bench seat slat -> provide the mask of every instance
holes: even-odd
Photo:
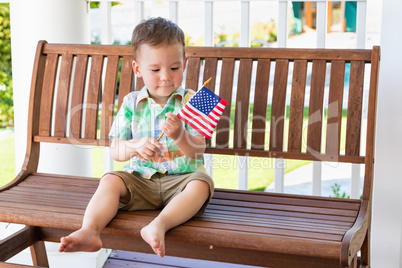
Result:
[[[358,211],[361,203],[357,200],[354,202],[346,202],[342,199],[337,200],[332,198],[319,198],[307,196],[297,195],[290,195],[286,196],[280,195],[269,195],[271,196],[254,194],[247,192],[239,192],[217,191],[214,195],[214,199],[220,199],[246,201],[250,202],[263,203],[289,204],[293,205],[308,206],[328,208],[348,209]]]
[[[233,208],[229,206],[223,205],[218,205],[212,204],[208,206],[208,209],[218,213],[221,211],[227,211],[232,212],[232,211],[257,214],[270,215],[279,215],[288,217],[299,217],[308,219],[312,218],[313,219],[321,219],[338,221],[349,222],[355,222],[355,217],[335,215],[328,215],[312,213],[311,214],[300,212],[291,211],[275,210],[264,210],[252,208],[238,207]]]

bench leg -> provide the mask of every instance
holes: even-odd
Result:
[[[49,267],[45,245],[46,244],[42,241],[39,241],[35,243],[30,247],[33,264],[34,266]]]
[[[361,260],[360,262],[362,267],[370,267],[370,239],[367,233],[361,249]]]

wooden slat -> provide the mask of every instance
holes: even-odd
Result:
[[[239,148],[246,149],[247,143],[247,136],[249,109],[249,102],[251,81],[252,69],[252,64],[253,64],[251,59],[241,59],[239,66],[239,72],[238,81],[236,102],[235,106],[234,139],[234,148]]]
[[[239,59],[244,58],[272,58],[290,60],[296,59],[313,60],[325,59],[329,61],[336,60],[344,60],[348,61],[355,60],[361,60],[369,63],[371,59],[371,50],[355,49],[317,49],[273,48],[260,48],[256,49],[252,48],[236,47],[200,47],[190,46],[186,48],[186,53],[188,57],[193,58],[215,57],[220,58],[235,58]],[[89,51],[91,51],[91,55],[122,55],[127,56],[132,55],[132,50],[131,46],[119,45],[104,45],[100,46],[96,45],[70,44],[46,44],[44,48],[44,53],[58,53],[61,51],[67,51],[72,54],[85,54]]]
[[[358,61],[352,61],[350,69],[350,80],[349,89],[348,108],[347,121],[346,142],[345,155],[356,156],[360,155],[360,142],[361,126],[362,106],[364,74],[364,62]]]
[[[113,122],[114,108],[115,97],[116,95],[117,78],[119,63],[119,56],[109,56],[108,58],[106,72],[104,89],[102,97],[102,104],[100,136],[101,139],[106,140],[108,137],[109,131]]]
[[[206,58],[205,60],[204,69],[203,82],[202,80],[203,85],[208,79],[212,78],[208,85],[207,84],[207,88],[213,92],[215,92],[216,77],[217,71],[217,62],[218,64],[217,58]],[[206,146],[208,146],[208,148],[211,144],[211,140],[206,140]]]
[[[361,60],[369,63],[371,59],[371,50],[353,49],[344,50],[342,49],[316,49],[274,48],[259,48],[257,49],[241,47],[187,47],[186,52],[189,57],[200,57],[202,58],[207,57],[228,58],[245,59],[250,58],[255,59],[262,58],[283,60],[287,60],[291,61],[295,59],[312,61],[313,60],[321,60],[325,59],[326,61],[339,60],[351,61],[354,60]]]
[[[217,58],[207,58],[206,57],[205,62],[203,78],[202,84],[210,78],[212,78],[207,87],[207,88],[213,92],[215,92],[216,77],[217,71],[217,62],[218,64]]]
[[[49,54],[47,57],[45,69],[43,85],[42,92],[40,112],[39,127],[39,135],[46,136],[50,136],[52,119],[53,103],[55,83],[56,76],[57,72],[58,58],[58,54]]]
[[[288,152],[302,152],[302,142],[303,122],[304,110],[305,90],[306,86],[307,64],[307,60],[295,60],[294,64],[292,84],[291,99],[289,114],[289,123],[288,146]]]
[[[199,78],[200,67],[201,59],[199,58],[189,58],[187,62],[187,70],[186,77],[185,88],[190,89],[194,89],[192,90],[196,91],[198,90]]]
[[[265,143],[266,124],[268,93],[268,89],[270,73],[270,60],[260,59],[258,61],[256,77],[254,97],[253,117],[252,122],[252,129],[251,148],[263,150]]]
[[[227,104],[225,109],[216,128],[216,148],[228,148],[229,142],[229,137],[231,120],[230,118],[232,99],[232,93],[233,83],[235,64],[235,59],[223,59],[222,64],[220,78],[220,85],[219,94],[221,98],[227,100]]]
[[[288,60],[278,60],[276,61],[273,93],[272,100],[270,134],[270,140],[269,145],[270,151],[283,151],[283,138],[284,132],[285,110],[286,94],[288,74],[288,67],[289,63]]]
[[[325,84],[326,62],[321,60],[313,61],[311,80],[310,96],[309,113],[308,123],[307,142],[307,153],[312,154],[320,154],[321,152],[322,129],[323,107],[324,90]]]
[[[63,54],[61,58],[61,62],[59,80],[58,84],[57,97],[55,111],[55,119],[54,132],[54,136],[62,137],[66,137],[67,113],[69,96],[71,79],[71,75],[73,59],[73,54]]]
[[[88,88],[87,98],[85,106],[85,114],[86,112],[85,121],[85,133],[84,137],[88,139],[96,139],[97,130],[98,122],[98,106],[99,96],[101,88],[101,84],[103,64],[103,56],[99,55],[94,55],[92,58],[90,74]]]
[[[123,57],[121,72],[121,76],[120,80],[118,98],[118,110],[120,109],[121,105],[123,102],[123,98],[132,90],[133,76],[132,62],[133,60],[132,56]]]
[[[79,138],[81,137],[82,121],[82,116],[84,96],[87,69],[88,61],[88,55],[77,55],[75,68],[74,79],[71,101],[70,110],[70,137]]]
[[[331,71],[329,91],[329,98],[327,120],[326,147],[326,154],[331,155],[336,155],[336,156],[340,154],[340,144],[341,132],[342,114],[343,94],[345,75],[345,61],[335,61],[331,63]]]

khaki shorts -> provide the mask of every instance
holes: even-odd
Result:
[[[149,179],[145,179],[138,173],[134,173],[132,174],[125,171],[112,171],[105,174],[113,174],[119,176],[124,182],[131,195],[130,201],[127,203],[120,202],[119,207],[120,210],[130,211],[139,210],[151,210],[160,209],[167,205],[176,195],[183,191],[187,184],[188,183],[193,180],[199,180],[207,182],[210,187],[210,195],[208,199],[204,204],[196,215],[202,215],[212,196],[214,191],[214,182],[210,176],[198,170],[192,173],[185,173],[177,175],[163,174],[158,173],[154,175]]]

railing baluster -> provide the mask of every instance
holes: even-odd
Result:
[[[241,23],[240,38],[240,42],[239,46],[242,47],[249,47],[250,45],[250,1],[241,1]]]
[[[135,15],[134,17],[135,21],[135,25],[139,24],[144,18],[144,1],[135,1]]]
[[[288,27],[288,1],[280,1],[279,4],[278,28],[278,35],[277,37],[278,47],[284,48],[287,47],[287,43],[288,35],[287,31]]]
[[[213,46],[214,44],[213,39],[214,41],[213,22],[213,1],[205,1],[205,32],[204,45],[207,46]]]
[[[325,48],[326,39],[327,25],[327,1],[318,1],[317,4],[316,24],[317,36],[317,48]]]
[[[100,4],[101,16],[101,43],[104,44],[110,44],[114,41],[112,40],[111,11],[111,2],[103,2]]]
[[[178,1],[170,1],[169,4],[169,19],[174,22],[177,23],[178,23]]]
[[[357,4],[356,28],[356,32],[357,48],[362,49],[366,48],[365,47],[366,29],[366,21],[367,3],[362,1],[358,1]]]

